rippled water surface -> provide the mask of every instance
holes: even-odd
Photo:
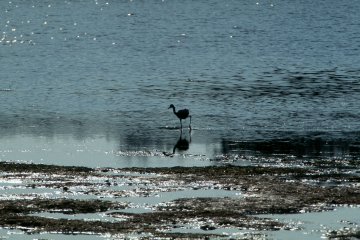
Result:
[[[1,60],[0,83],[0,131],[3,160],[20,160],[38,162],[54,162],[52,155],[40,154],[35,158],[30,155],[14,156],[8,153],[26,150],[35,153],[41,144],[57,144],[60,150],[63,138],[76,142],[72,146],[99,139],[102,150],[99,156],[99,165],[126,165],[124,160],[114,164],[115,158],[103,155],[110,150],[118,157],[128,154],[135,156],[143,151],[151,156],[165,152],[165,156],[180,151],[202,159],[210,159],[229,150],[242,153],[264,152],[263,146],[270,146],[277,153],[283,153],[283,149],[277,147],[279,142],[289,142],[286,154],[314,152],[321,155],[324,148],[332,155],[348,156],[358,159],[360,133],[360,57],[360,2],[355,0],[343,1],[266,1],[111,1],[95,0],[25,1],[16,0],[0,2],[0,54]],[[191,135],[185,130],[184,136],[179,136],[178,121],[168,108],[171,103],[180,108],[189,107],[193,118]],[[28,149],[23,149],[21,141],[6,148],[7,142],[25,137],[34,139]],[[57,158],[60,164],[70,164],[66,156]]]

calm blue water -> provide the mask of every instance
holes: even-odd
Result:
[[[157,149],[161,151],[171,151],[178,138],[178,121],[168,108],[171,103],[180,108],[189,107],[193,117],[193,139],[190,143],[221,144],[225,153],[229,142],[262,142],[284,140],[297,143],[304,142],[311,148],[320,142],[321,147],[329,141],[335,146],[341,145],[346,154],[360,155],[360,15],[360,0],[337,1],[333,0],[302,0],[286,1],[282,0],[172,1],[147,1],[59,0],[35,1],[14,0],[0,2],[0,59],[1,63],[0,80],[0,131],[2,139],[15,136],[52,137],[67,135],[79,140],[102,136],[109,141],[116,142],[119,149]]]

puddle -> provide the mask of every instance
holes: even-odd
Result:
[[[30,214],[30,216],[35,216],[48,218],[57,219],[62,219],[77,220],[90,221],[88,222],[95,221],[118,222],[119,220],[120,219],[109,217],[109,216],[106,212],[102,213],[96,213],[76,214],[68,214],[60,213],[52,212],[54,213],[45,212],[41,212],[43,213],[38,213]]]
[[[208,223],[204,223],[198,222],[198,223],[191,225],[186,225],[178,226],[175,228],[170,230],[169,232],[176,234],[176,233],[180,233],[184,234],[187,233],[200,234],[204,234],[204,236],[207,234],[212,234],[217,235],[216,239],[242,239],[263,240],[268,239],[266,232],[261,231],[241,230],[240,230],[236,228],[220,228],[212,230],[211,231],[212,227]]]
[[[290,239],[305,239],[314,240],[328,238],[333,231],[346,231],[348,232],[360,230],[360,206],[355,206],[353,207],[338,207],[332,211],[315,212],[309,213],[294,214],[258,215],[259,217],[275,219],[286,224],[285,229],[287,229],[268,233],[271,239],[285,240]]]
[[[69,240],[102,240],[109,239],[104,236],[96,234],[69,234],[65,235],[57,233],[49,233],[45,232],[41,233],[34,233],[28,234],[21,230],[0,228],[0,239],[13,239],[20,240],[39,239],[64,240],[64,239]]]
[[[170,230],[173,233],[190,233],[213,234],[217,234],[221,235],[225,238],[248,239],[274,239],[278,240],[299,239],[315,240],[322,239],[327,239],[335,234],[345,234],[360,232],[360,206],[356,207],[339,207],[332,211],[292,214],[275,214],[257,215],[257,217],[263,218],[267,218],[282,222],[286,224],[283,228],[277,231],[264,231],[244,230],[237,228],[218,227],[212,221],[203,221],[199,220],[195,221],[191,224],[180,225]]]
[[[137,213],[143,213],[150,212],[162,205],[166,205],[167,202],[173,201],[177,199],[186,198],[211,198],[213,197],[220,198],[224,197],[239,198],[242,194],[239,192],[230,191],[218,189],[219,190],[213,189],[205,189],[193,190],[185,189],[183,190],[166,192],[154,193],[153,196],[143,197],[136,197],[118,198],[120,200],[132,203],[133,207],[122,210],[120,212]]]

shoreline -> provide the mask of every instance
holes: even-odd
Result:
[[[359,176],[351,174],[321,172],[315,169],[247,166],[225,166],[154,168],[94,168],[0,162],[1,182],[10,184],[1,189],[11,192],[11,189],[25,188],[24,193],[6,194],[2,193],[0,201],[0,228],[27,228],[26,233],[47,232],[55,232],[66,234],[92,233],[97,234],[136,234],[141,232],[149,236],[164,238],[173,236],[187,238],[209,237],[213,236],[224,237],[217,229],[230,229],[262,231],[273,231],[284,230],[288,228],[285,223],[271,219],[258,217],[257,214],[282,214],[316,212],[333,209],[337,206],[360,206],[360,197]],[[190,190],[196,192],[223,191],[240,197],[185,197],[180,194]],[[165,193],[180,196],[164,202],[134,206],[130,199],[151,199]],[[91,213],[102,214],[112,219],[111,221],[88,220],[80,219],[69,219],[65,216]],[[188,225],[200,227],[199,231],[195,233],[190,232],[175,233]],[[45,215],[54,213],[63,214],[62,218],[50,218]],[[359,236],[360,229],[354,231],[346,234]],[[150,209],[147,211],[138,211],[144,206]],[[135,209],[139,212],[130,212]]]

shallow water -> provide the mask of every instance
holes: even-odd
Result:
[[[288,228],[292,229],[292,231],[284,231],[282,230],[276,233],[269,234],[270,239],[299,239],[304,238],[309,239],[316,239],[327,238],[332,230],[346,230],[355,229],[359,227],[360,215],[360,207],[340,207],[332,211],[327,211],[315,213],[294,214],[276,215],[260,215],[263,217],[268,217],[278,219],[288,224]]]
[[[183,166],[206,166],[215,164],[208,160],[216,154],[215,150],[220,148],[220,144],[210,143],[198,143],[190,142],[190,134],[184,133],[181,141],[187,143],[187,149],[178,149],[177,144],[179,140],[177,131],[173,133],[175,137],[169,136],[169,142],[159,146],[150,142],[151,145],[146,144],[142,145],[118,142],[101,136],[94,136],[81,139],[75,139],[70,135],[57,135],[53,137],[46,137],[23,135],[17,135],[13,137],[3,138],[1,142],[0,153],[0,160],[5,161],[62,165],[72,165],[94,167],[160,167]],[[192,138],[197,140],[197,137]]]
[[[260,217],[276,219],[286,224],[286,230],[282,229],[278,231],[259,231],[255,234],[250,230],[243,230],[228,228],[223,228],[207,231],[207,233],[224,234],[224,238],[233,238],[246,239],[246,237],[253,239],[274,239],[278,240],[295,239],[306,239],[310,240],[327,239],[331,231],[336,231],[341,230],[345,232],[359,227],[359,208],[347,207],[341,207],[332,211],[327,211],[314,213],[296,214],[266,215],[258,215]],[[186,225],[172,231],[175,232],[183,232],[204,233],[204,230],[200,229],[200,225]]]
[[[93,240],[110,239],[103,236],[100,236],[91,234],[85,235],[87,234],[79,234],[73,235],[69,234],[65,236],[60,234],[56,233],[47,233],[33,234],[29,235],[20,230],[8,229],[0,229],[0,237],[4,239],[16,239],[20,240],[37,239],[46,239],[59,240],[64,239],[64,236],[68,240],[80,240],[84,239],[85,240],[90,239],[88,240]]]
[[[359,139],[360,115],[359,103],[360,77],[360,47],[357,40],[360,36],[358,11],[360,7],[359,1],[306,1],[289,3],[285,1],[195,1],[176,2],[168,1],[143,2],[139,1],[66,1],[28,2],[18,1],[2,2],[0,24],[2,30],[1,47],[2,70],[0,74],[0,124],[1,142],[10,137],[26,135],[51,138],[65,134],[81,141],[99,136],[108,140],[110,148],[115,143],[125,150],[160,149],[165,145],[171,145],[178,133],[172,129],[180,123],[167,107],[172,103],[179,107],[189,107],[193,116],[193,127],[200,132],[201,143],[219,144],[222,139],[255,140],[285,138],[296,141],[298,137],[321,137],[327,139],[345,139],[351,142]]]
[[[231,0],[227,1],[117,1],[113,0],[55,1],[28,1],[14,0],[0,2],[0,110],[0,161],[86,166],[91,167],[139,167],[206,166],[219,164],[297,166],[315,165],[321,169],[333,164],[341,170],[359,174],[360,142],[360,47],[359,43],[360,33],[360,1],[310,0],[289,2],[284,0],[244,1]],[[168,107],[172,103],[179,109],[189,107],[192,117],[192,132],[185,128],[180,135],[179,122]],[[10,189],[15,192],[23,189]]]

